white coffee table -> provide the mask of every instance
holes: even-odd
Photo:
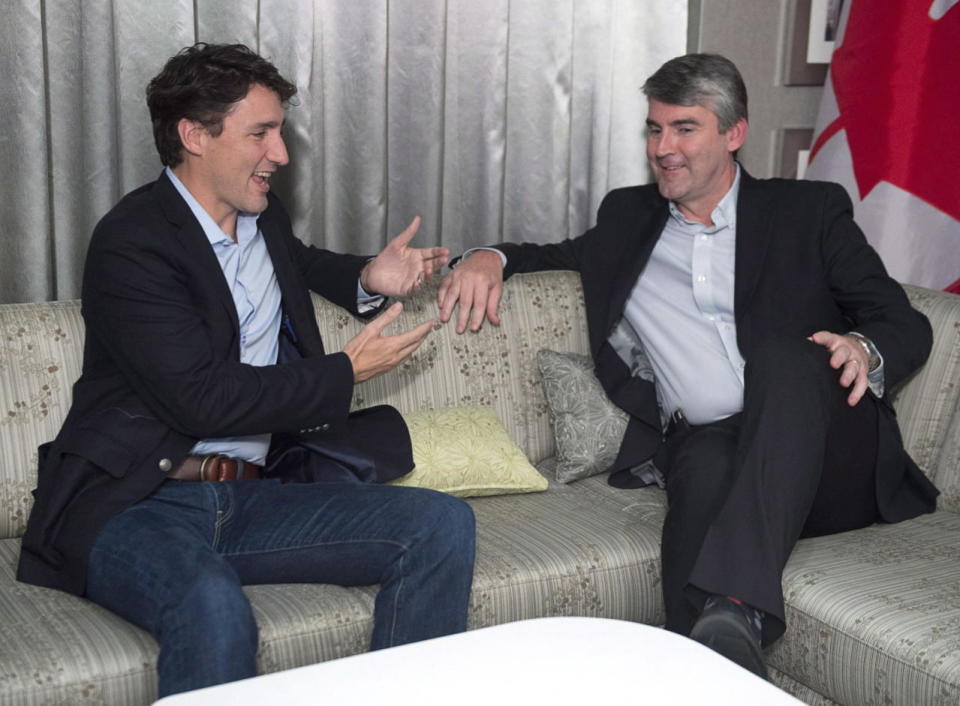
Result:
[[[692,640],[651,626],[617,620],[569,617],[521,621],[312,665],[167,697],[156,702],[157,706],[206,706],[325,705],[428,705],[459,706],[478,703],[485,706],[555,704],[714,704],[779,706],[803,705],[796,699]]]

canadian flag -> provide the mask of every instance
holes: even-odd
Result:
[[[959,0],[849,0],[830,64],[805,178],[841,182],[854,201],[856,220],[881,256],[890,274],[899,281],[960,293],[960,11]]]

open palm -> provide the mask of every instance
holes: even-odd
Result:
[[[413,292],[437,270],[448,261],[449,250],[443,247],[421,248],[408,247],[410,242],[416,234],[420,225],[420,217],[416,216],[404,231],[392,239],[380,253],[365,266],[361,274],[361,285],[367,293],[391,296],[404,296]]]

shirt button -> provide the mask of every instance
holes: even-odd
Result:
[[[701,241],[707,241],[709,236],[708,236],[705,234],[704,234],[700,236]]]
[[[164,458],[159,461],[158,466],[161,472],[168,473],[172,468],[172,461],[168,458]]]
[[[706,281],[706,276],[702,275],[700,275],[697,277],[697,281],[701,283]]]

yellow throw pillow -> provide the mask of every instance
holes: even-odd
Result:
[[[468,497],[541,491],[548,488],[548,480],[534,468],[509,436],[494,411],[484,407],[453,407],[434,410],[426,410],[404,415],[411,436],[415,469],[390,484],[435,489],[461,497]]]

